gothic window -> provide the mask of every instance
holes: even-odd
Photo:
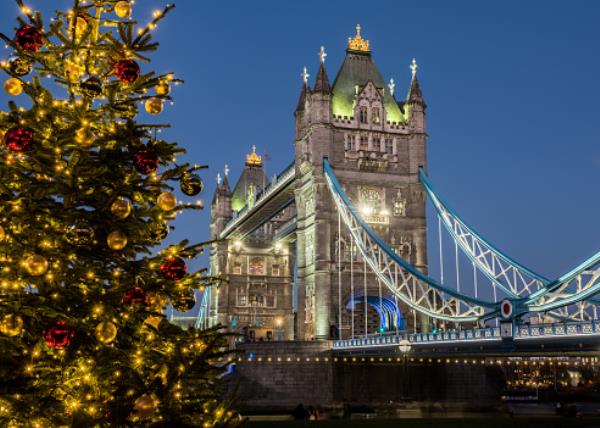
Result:
[[[238,306],[247,306],[247,295],[243,294],[239,294],[241,295],[238,295]]]
[[[375,124],[379,124],[381,119],[380,118],[380,109],[378,108],[373,108],[372,111],[372,122]]]
[[[366,151],[367,149],[368,151],[368,137],[365,135],[364,135],[360,137],[360,150]]]
[[[273,264],[272,267],[272,276],[280,276],[280,266],[277,264]]]
[[[374,137],[372,141],[372,145],[373,151],[379,152],[381,149],[380,138],[378,137]]]
[[[360,107],[359,113],[359,117],[360,123],[366,124],[367,122],[368,124],[368,114],[367,107]]]
[[[406,207],[407,203],[406,198],[403,197],[401,192],[402,191],[398,190],[397,194],[393,201],[393,212],[394,216],[401,217],[405,217],[406,215]]]
[[[385,152],[390,155],[393,154],[393,140],[390,138],[386,138],[385,141]]]
[[[274,307],[275,305],[275,296],[271,295],[267,295],[266,297],[265,295],[265,306],[268,307]]]
[[[251,275],[265,275],[265,262],[264,257],[254,257],[250,259],[248,269],[248,274]]]

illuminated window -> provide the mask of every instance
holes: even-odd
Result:
[[[372,111],[372,122],[375,124],[379,124],[381,119],[380,118],[380,109],[378,108],[373,108]]]
[[[238,295],[238,306],[247,306],[247,296],[244,294],[240,295]]]
[[[237,275],[241,275],[242,273],[242,264],[239,262],[234,262],[233,267],[233,274]]]
[[[278,264],[274,264],[273,266],[272,264],[272,276],[280,276],[280,266]]]

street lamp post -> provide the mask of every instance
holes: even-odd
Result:
[[[412,346],[409,340],[403,339],[399,343],[399,350],[403,356],[403,365],[402,388],[402,398],[405,399],[405,385],[407,382],[407,356],[410,351]]]

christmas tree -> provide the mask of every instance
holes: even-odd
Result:
[[[169,301],[177,311],[189,311],[195,303],[194,290],[214,283],[206,271],[188,272],[186,260],[200,254],[207,243],[192,245],[186,241],[157,250],[176,215],[187,208],[201,208],[201,201],[178,202],[172,186],[177,183],[185,196],[197,196],[204,187],[197,171],[204,167],[176,162],[183,149],[156,136],[168,125],[136,122],[140,104],[151,115],[160,114],[174,84],[182,83],[171,74],[156,74],[148,70],[148,53],[158,48],[151,32],[174,5],[154,13],[154,19],[143,27],[131,19],[132,2],[109,0],[75,0],[70,11],[58,11],[49,23],[18,0],[23,15],[13,36],[0,35],[13,53],[1,66],[8,76],[3,89],[13,97],[6,111],[0,111],[0,288],[0,425],[9,427],[186,426],[237,426],[239,418],[219,398],[219,378],[227,368],[224,356],[226,339],[219,329],[185,331],[165,321],[162,311]]]

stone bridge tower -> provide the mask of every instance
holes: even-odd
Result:
[[[427,272],[425,208],[425,196],[418,177],[419,167],[426,168],[426,148],[425,105],[416,73],[416,62],[412,64],[412,79],[407,97],[399,102],[395,96],[393,79],[387,85],[373,62],[369,41],[363,39],[358,25],[356,36],[349,39],[344,61],[331,86],[329,82],[324,63],[325,55],[322,48],[320,65],[313,88],[309,87],[306,71],[295,115],[296,125],[295,147],[297,230],[297,281],[298,291],[297,340],[326,339],[336,337],[348,338],[353,324],[355,333],[364,333],[364,321],[353,322],[349,314],[352,302],[349,284],[354,281],[354,302],[366,301],[380,293],[376,277],[369,271],[363,276],[363,261],[350,244],[349,234],[342,224],[342,251],[338,254],[338,216],[323,173],[323,157],[328,158],[338,178],[354,205],[360,209],[366,221],[397,253],[423,271]],[[414,314],[400,303],[405,328],[421,330],[426,328],[427,320]],[[342,273],[342,329],[337,331],[340,303],[338,295],[339,267]],[[369,333],[376,332],[378,323],[372,320],[367,327]],[[364,282],[366,282],[368,298],[364,298]],[[353,279],[350,274],[351,263],[354,271]],[[338,267],[338,256],[343,263]]]

